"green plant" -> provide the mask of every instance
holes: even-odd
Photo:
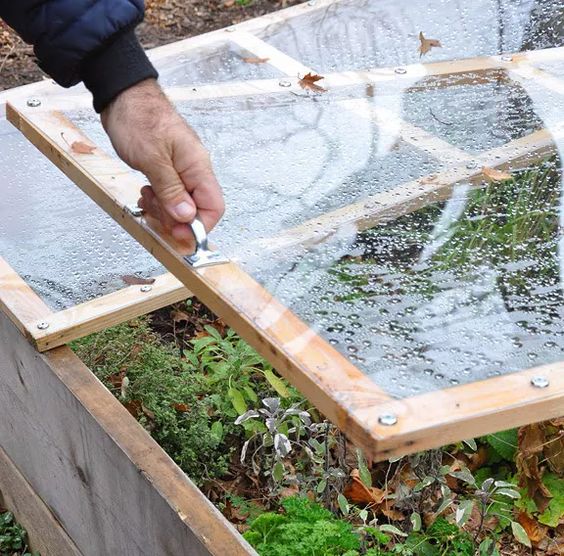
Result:
[[[298,402],[304,400],[301,395],[275,374],[271,366],[253,349],[230,329],[226,333],[224,338],[213,326],[205,326],[207,335],[192,341],[193,350],[184,350],[183,355],[195,368],[199,370],[209,398],[214,404],[218,412],[227,419],[234,419],[248,410],[249,406],[256,406],[260,398],[267,398],[274,393],[289,402]]]
[[[359,535],[355,533],[352,525],[346,521],[338,519],[329,511],[303,497],[291,497],[283,500],[282,505],[285,513],[276,513],[270,512],[262,514],[250,523],[250,529],[243,535],[262,556],[342,556],[360,550],[360,540]]]
[[[275,387],[289,397],[298,397],[247,344],[229,330],[224,339],[214,327],[207,327],[207,335],[193,341],[194,351],[180,350],[171,343],[165,342],[151,330],[149,318],[140,318],[74,342],[72,346],[81,358],[149,431],[167,452],[196,483],[200,484],[207,479],[223,476],[227,471],[236,438],[241,435],[232,422],[238,413],[233,402],[233,392],[244,392],[248,399],[258,399],[257,393],[273,393]]]
[[[517,439],[517,428],[508,430],[493,434],[488,435],[483,439],[490,446],[490,451],[489,458],[490,462],[497,462],[503,460],[513,462],[517,449],[518,440]]]
[[[16,522],[11,512],[0,513],[0,556],[39,556],[38,552],[31,553],[28,546],[27,534],[23,527]]]
[[[564,518],[564,479],[555,473],[547,472],[542,476],[542,482],[552,496],[546,508],[543,512],[539,512],[535,501],[528,497],[525,488],[521,490],[522,498],[515,503],[517,507],[536,517],[541,524],[551,527],[557,527]]]

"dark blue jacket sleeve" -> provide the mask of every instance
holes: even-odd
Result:
[[[28,43],[32,44],[40,67],[61,85],[67,87],[82,81],[93,92],[95,108],[100,111],[122,90],[148,77],[156,77],[156,72],[147,58],[134,33],[135,26],[142,20],[144,12],[144,0],[0,0],[0,16]]]

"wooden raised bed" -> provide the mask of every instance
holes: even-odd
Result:
[[[187,297],[192,292],[227,322],[373,459],[382,459],[561,415],[564,410],[564,376],[562,362],[400,400],[391,397],[234,263],[194,270],[183,261],[187,250],[180,250],[173,240],[130,211],[138,197],[138,184],[119,162],[97,147],[93,154],[77,154],[68,147],[74,140],[90,141],[61,111],[89,105],[87,93],[61,90],[47,81],[2,94],[0,102],[7,102],[7,117],[28,139],[165,266],[171,272],[158,278],[149,293],[136,285],[58,313],[52,312],[8,264],[0,260],[0,444],[0,489],[43,554],[129,554],[133,555],[190,554],[248,554],[254,551],[64,343]],[[263,243],[271,251],[319,242],[339,225],[354,223],[361,230],[448,197],[457,181],[481,182],[484,166],[513,169],[553,151],[554,131],[541,130],[475,157],[400,119],[401,140],[433,153],[440,152],[449,166],[423,190],[420,179],[312,219]],[[450,83],[440,78],[496,70],[505,77],[513,72],[561,94],[561,81],[533,66],[540,61],[564,59],[564,49],[558,48],[506,56],[407,66],[402,74],[392,68],[336,73],[324,76],[326,88],[376,84],[435,75],[438,87]],[[271,64],[289,77],[288,93],[300,91],[296,76],[311,70],[257,37],[268,25],[328,6],[328,1],[302,5],[237,26],[156,49],[151,57],[159,62],[192,49],[232,41],[255,57],[268,57]],[[265,94],[281,91],[278,78],[168,89],[173,101]],[[354,101],[342,101],[343,107],[388,125],[393,117],[386,112],[364,113]],[[534,387],[530,381],[540,375],[550,384],[545,388]],[[390,414],[396,423],[385,423]]]

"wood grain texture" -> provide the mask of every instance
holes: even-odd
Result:
[[[416,396],[402,400],[393,400],[377,408],[367,407],[359,410],[358,414],[367,422],[373,423],[373,435],[379,439],[374,455],[381,459],[442,446],[449,443],[472,438],[564,415],[564,362],[558,362],[477,382]],[[393,427],[384,427],[378,423],[378,416],[383,413],[394,413],[398,418],[398,423]],[[531,378],[541,376],[549,380],[550,384],[547,388],[532,387]]]
[[[32,339],[33,327],[40,321],[51,315],[52,311],[22,278],[10,266],[5,260],[0,257],[0,309],[4,312],[23,334]]]
[[[51,511],[33,489],[8,456],[0,446],[0,497],[2,504],[14,514],[17,520],[27,530],[30,546],[33,551],[38,551],[44,556],[83,556]]]
[[[36,321],[29,324],[29,331],[38,350],[43,351],[68,343],[74,340],[156,310],[191,297],[190,291],[171,274],[167,273],[155,278],[150,291],[143,292],[140,285],[133,285],[117,291],[55,313],[41,320],[49,324],[49,328],[42,330],[38,329]],[[0,303],[3,294],[0,290]]]
[[[118,401],[67,347],[56,348],[45,355],[39,354],[19,332],[4,314],[0,314],[0,444],[34,491],[46,504],[82,554],[86,556],[143,556],[191,554],[195,556],[232,554],[240,556],[254,553],[240,536]]]

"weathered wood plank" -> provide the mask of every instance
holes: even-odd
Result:
[[[240,536],[126,410],[67,347],[56,348],[45,355],[39,354],[19,332],[4,314],[0,314],[0,444],[40,498],[44,501],[81,552],[87,556],[105,556],[111,554],[127,556],[180,555],[241,555],[254,553]]]
[[[151,291],[144,291],[140,285],[133,285],[89,301],[52,314],[41,320],[49,326],[45,329],[39,329],[36,321],[29,324],[28,329],[38,350],[43,351],[66,344],[73,340],[115,325],[128,320],[191,297],[190,291],[171,274],[167,273],[155,278],[155,282],[149,286]],[[0,303],[3,294],[0,293]]]
[[[38,551],[44,556],[83,556],[80,552],[50,510],[32,488],[10,459],[4,450],[0,446],[0,501],[13,513],[20,524],[26,529],[32,550]],[[3,414],[1,418],[7,418]]]

